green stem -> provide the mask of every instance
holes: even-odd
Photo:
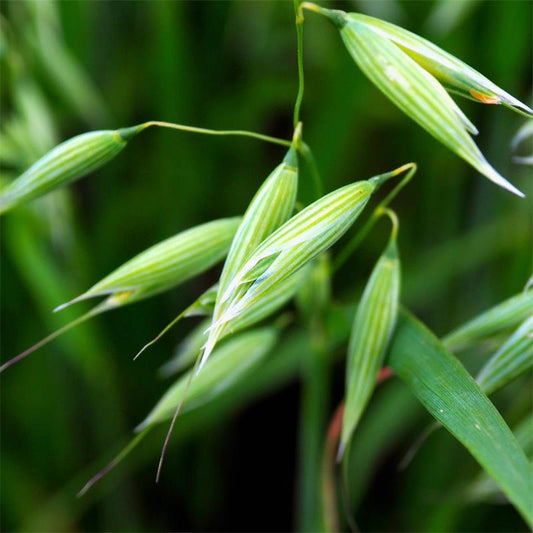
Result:
[[[398,234],[399,226],[399,221],[397,216],[395,212],[388,208],[383,208],[378,211],[378,216],[388,216],[391,222],[392,227],[391,236],[392,239],[396,239]]]
[[[323,437],[327,421],[328,397],[330,370],[327,347],[328,343],[321,319],[318,317],[310,322],[311,340],[311,349],[304,361],[302,391],[299,428],[299,465],[297,531],[323,531],[323,521],[321,501],[321,482],[323,447]]]
[[[359,246],[374,226],[378,219],[384,214],[384,210],[388,205],[399,193],[412,178],[417,169],[416,163],[409,163],[394,171],[399,174],[407,170],[408,172],[402,180],[378,205],[374,210],[366,222],[356,234],[352,238],[348,243],[340,252],[333,262],[333,272],[338,271],[344,264],[347,260]]]
[[[315,194],[317,199],[323,196],[323,184],[322,179],[315,160],[313,155],[309,147],[302,139],[299,143],[298,148],[299,152],[305,160],[310,170],[315,190]]]
[[[298,72],[299,83],[297,96],[294,108],[293,122],[295,128],[299,121],[300,110],[303,98],[304,90],[304,80],[303,57],[303,23],[304,21],[303,12],[300,6],[300,0],[293,0],[295,16],[295,22],[297,38],[297,50]]]
[[[153,126],[179,130],[180,131],[203,134],[221,136],[241,136],[248,137],[288,147],[291,147],[291,141],[245,130],[218,130],[195,127],[161,121],[149,121],[137,126],[137,133],[149,127]]]
[[[123,137],[129,137],[137,134],[150,127],[162,127],[186,132],[203,134],[221,136],[242,136],[252,138],[279,145],[289,147],[296,142],[297,149],[308,165],[310,169],[317,197],[321,197],[323,189],[322,182],[316,163],[309,147],[300,137],[301,127],[296,123],[295,130],[296,139],[290,140],[283,139],[262,134],[245,130],[216,130],[178,124],[161,121],[149,121],[130,128],[124,128],[118,131],[124,132]]]

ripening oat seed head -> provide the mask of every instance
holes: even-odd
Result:
[[[107,298],[82,316],[59,329],[28,349],[9,360],[0,367],[1,372],[77,325],[97,315],[112,309],[132,303],[170,289],[213,266],[225,256],[240,222],[239,217],[211,221],[182,232],[151,247],[128,261],[78,297],[56,308],[56,312],[76,302],[97,297],[107,296]],[[190,314],[201,314],[203,308],[209,306],[212,291],[207,290],[191,307]]]
[[[323,8],[305,1],[302,6],[326,16],[339,30],[346,48],[363,73],[400,109],[434,137],[496,184],[523,198],[524,194],[510,183],[489,164],[470,136],[477,134],[477,129],[464,114],[446,91],[448,89],[486,104],[501,104],[528,116],[533,116],[533,110],[498,87],[466,64],[425,40],[401,28],[368,16]]]
[[[311,265],[308,265],[282,282],[264,298],[238,316],[231,324],[231,328],[226,328],[222,331],[218,340],[222,340],[228,336],[237,333],[254,325],[271,316],[289,302],[306,283],[310,276]],[[180,317],[210,314],[210,318],[202,322],[190,335],[191,341],[184,342],[178,349],[174,356],[161,369],[162,375],[169,375],[193,364],[208,339],[209,329],[211,325],[214,302],[212,295],[213,289],[219,289],[217,285],[209,290],[211,294],[204,293],[190,308],[193,312],[187,310],[172,322],[170,326],[175,324]],[[158,340],[169,329],[168,325],[154,340]],[[207,299],[208,305],[198,303]],[[196,312],[197,307],[201,309],[202,313]],[[151,345],[155,341],[151,341],[147,346]]]
[[[436,78],[447,88],[464,97],[473,99],[483,104],[496,105],[502,105],[529,118],[533,118],[533,110],[528,106],[502,89],[470,66],[429,41],[413,33],[398,26],[376,18],[360,14],[347,14],[349,19],[362,22],[370,27],[375,31],[394,43],[426,70]]]
[[[399,174],[405,167],[391,172],[345,186],[332,192],[316,201],[294,216],[262,242],[234,276],[224,292],[220,292],[216,299],[224,305],[223,312],[214,317],[202,358],[204,363],[219,339],[224,328],[230,328],[233,321],[240,315],[266,298],[285,280],[329,248],[345,234],[363,210],[372,194],[384,181]]]
[[[533,367],[533,314],[531,314],[516,330],[492,357],[487,361],[480,371],[476,380],[481,388],[489,395],[508,383],[513,379],[523,373],[529,370]]]
[[[0,191],[0,215],[14,207],[43,195],[58,187],[74,181],[86,175],[102,166],[116,156],[126,145],[131,138],[141,131],[142,127],[135,127],[113,130],[102,130],[85,133],[74,137],[62,143],[43,156],[21,175]]]
[[[171,419],[178,402],[183,401],[183,407],[185,411],[203,404],[219,395],[259,363],[270,351],[278,338],[279,332],[275,326],[265,326],[235,336],[216,349],[217,353],[208,361],[203,372],[191,380],[191,375],[194,369],[182,376],[171,386],[141,424],[135,430],[139,432],[148,427]],[[187,398],[183,397],[187,391]]]
[[[224,332],[224,326],[219,327],[220,318],[227,312],[226,291],[234,282],[234,277],[260,244],[290,217],[294,209],[298,184],[298,166],[297,147],[301,132],[301,124],[297,125],[293,141],[281,164],[276,167],[263,183],[248,206],[234,238],[220,278],[218,292],[213,317],[212,332],[209,337],[198,369],[198,373],[207,359],[216,341],[221,338]]]
[[[129,260],[75,299],[60,306],[55,310],[59,310],[76,302],[100,296],[108,296],[108,306],[114,307],[149,297],[169,289],[213,266],[226,255],[241,220],[240,216],[208,222],[181,232],[151,247]]]
[[[345,404],[338,458],[342,458],[346,448],[375,387],[379,371],[396,324],[400,295],[400,263],[397,244],[397,218],[393,213],[389,212],[394,224],[389,242],[374,268],[367,283],[356,313],[352,327],[347,356]]]

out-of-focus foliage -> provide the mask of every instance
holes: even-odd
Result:
[[[160,483],[153,485],[157,456],[165,431],[154,431],[117,470],[79,501],[74,494],[122,445],[131,430],[169,387],[157,377],[157,368],[171,356],[175,345],[199,322],[184,321],[134,364],[130,358],[175,316],[217,280],[216,269],[175,290],[107,314],[74,330],[2,376],[2,530],[32,531],[289,530],[305,523],[305,505],[295,505],[297,462],[300,387],[298,378],[310,362],[324,367],[325,388],[315,409],[327,418],[343,395],[343,356],[353,313],[333,312],[328,321],[329,350],[315,350],[304,327],[284,334],[263,368],[217,400],[179,418]],[[12,179],[60,141],[92,129],[110,129],[156,119],[215,128],[252,130],[290,139],[292,132],[292,108],[297,88],[294,12],[290,2],[66,2],[9,0],[2,3],[0,26],[1,107],[0,154],[3,182]],[[355,67],[332,26],[307,14],[304,28],[306,93],[300,117],[328,191],[416,160],[419,173],[393,205],[401,219],[402,301],[440,335],[520,291],[531,274],[531,169],[513,162],[511,140],[525,119],[501,109],[462,101],[461,106],[481,131],[476,141],[489,161],[528,196],[524,201],[500,191],[414,125],[378,92]],[[5,215],[1,222],[2,352],[6,359],[83,312],[81,308],[53,314],[52,308],[80,293],[130,257],[178,231],[217,218],[241,215],[258,187],[287,149],[244,138],[213,138],[155,129],[147,131],[90,178]],[[397,471],[397,463],[430,419],[397,381],[377,389],[351,445],[351,495],[361,531],[527,530],[513,507],[463,501],[459,489],[478,478],[479,466],[445,430],[434,433],[405,471]],[[531,4],[524,2],[477,2],[461,12],[444,7],[451,2],[336,2],[334,7],[379,16],[420,34],[471,65],[527,104],[531,88]],[[381,223],[336,275],[332,293],[334,304],[356,302],[386,241],[388,228]],[[530,374],[508,385],[491,398],[511,427],[531,412]],[[460,356],[474,375],[498,348],[489,342]],[[313,184],[304,166],[297,194],[304,204],[313,200]]]

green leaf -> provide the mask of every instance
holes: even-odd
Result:
[[[403,312],[400,316],[388,359],[388,363],[399,377],[404,380],[428,411],[459,440],[494,479],[529,524],[533,526],[533,478],[531,465],[504,420],[493,405],[461,364],[423,324],[407,312]]]
[[[488,310],[454,330],[444,337],[442,341],[446,348],[452,351],[459,351],[477,343],[482,339],[486,338],[517,325],[531,315],[531,311],[533,308],[533,290],[529,289],[518,294]]]
[[[511,336],[495,354],[490,359],[482,368],[477,378],[478,384],[486,394],[491,394],[507,384],[520,375],[533,367],[533,316],[530,316]]]
[[[461,495],[472,502],[485,501],[496,502],[501,500],[501,492],[497,484],[485,472],[481,472],[476,478],[461,491]],[[519,444],[530,459],[533,449],[533,414],[530,414],[517,425],[513,432]]]

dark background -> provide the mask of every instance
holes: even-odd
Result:
[[[286,531],[304,526],[298,511],[298,413],[301,391],[294,371],[265,387],[228,397],[182,417],[176,429],[160,483],[154,484],[156,462],[166,427],[150,436],[127,460],[81,501],[73,497],[86,480],[113,456],[168,386],[155,373],[194,322],[184,322],[134,364],[130,359],[145,342],[217,278],[217,268],[175,290],[108,314],[65,335],[2,376],[2,530],[7,531]],[[56,143],[84,131],[128,126],[151,119],[222,129],[248,129],[287,138],[292,135],[292,109],[297,89],[296,42],[291,1],[2,2],[2,135],[20,139],[12,154],[4,144],[3,179],[10,180]],[[525,119],[500,107],[458,102],[481,131],[477,141],[489,161],[529,197],[522,201],[493,185],[404,116],[358,71],[331,24],[307,11],[304,38],[306,85],[302,116],[305,139],[314,152],[327,191],[416,160],[420,172],[393,205],[401,218],[402,298],[438,335],[522,289],[531,272],[531,172],[512,162],[511,140]],[[85,180],[5,216],[2,222],[2,359],[11,357],[88,308],[84,304],[55,315],[50,310],[83,291],[133,255],[180,230],[211,219],[242,213],[257,188],[282,157],[285,149],[250,139],[214,137],[151,129],[134,139],[118,157]],[[483,503],[465,504],[456,490],[477,475],[478,467],[464,449],[442,430],[428,441],[407,470],[399,472],[396,465],[430,418],[395,379],[379,389],[362,423],[353,467],[356,489],[355,515],[362,531],[481,531],[526,530],[513,508]],[[532,3],[524,1],[458,2],[353,2],[331,2],[329,6],[376,15],[421,34],[476,68],[519,99],[530,102]],[[338,302],[355,302],[384,243],[389,228],[382,222],[335,278],[333,295]],[[493,399],[512,426],[531,405],[527,379],[505,389]],[[343,362],[335,365],[324,407],[330,416],[343,393]],[[312,200],[312,181],[304,171],[298,196],[304,203]]]

